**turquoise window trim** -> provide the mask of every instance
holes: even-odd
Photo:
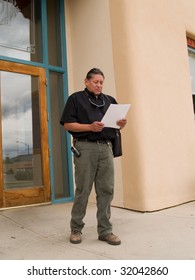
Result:
[[[68,97],[68,85],[67,68],[66,45],[65,19],[64,11],[64,0],[60,0],[60,7],[61,27],[62,49],[62,67],[54,66],[48,64],[48,49],[47,44],[48,40],[47,31],[47,19],[46,0],[41,0],[42,10],[42,31],[43,57],[43,61],[42,63],[30,61],[14,58],[3,56],[0,55],[0,60],[12,62],[44,68],[46,71],[46,75],[48,82],[49,80],[49,71],[57,72],[63,74],[64,104]],[[73,171],[72,166],[72,154],[70,149],[71,143],[71,136],[67,133],[64,132],[67,142],[68,171],[69,190],[70,196],[65,198],[55,199],[54,194],[54,176],[53,169],[52,146],[52,134],[50,120],[48,123],[48,137],[49,147],[51,151],[50,164],[50,177],[52,189],[51,202],[56,204],[59,203],[69,202],[73,201],[74,195]],[[46,90],[47,98],[47,107],[48,113],[50,116],[50,88],[49,83],[49,81]]]
[[[46,68],[48,66],[46,65],[45,64],[36,62],[28,61],[20,59],[14,58],[3,56],[0,55],[0,60],[4,60],[5,61],[19,63],[21,64],[34,66]]]

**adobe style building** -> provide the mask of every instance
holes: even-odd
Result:
[[[119,103],[130,103],[131,107],[127,115],[128,124],[122,132],[123,156],[115,159],[115,195],[112,205],[139,211],[154,211],[195,200],[195,129],[194,125],[195,99],[195,23],[194,18],[195,0],[98,0],[32,0],[6,1],[0,0],[0,144],[0,208],[49,203],[64,203],[74,201],[74,177],[70,135],[64,131],[59,121],[63,108],[68,96],[75,91],[83,89],[85,74],[93,67],[101,68],[105,75],[104,93],[113,95]],[[94,191],[89,199],[95,201]]]

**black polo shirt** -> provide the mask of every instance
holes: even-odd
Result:
[[[86,89],[85,90],[74,93],[70,95],[66,103],[60,120],[60,124],[64,126],[64,123],[71,123],[90,124],[96,121],[101,121],[110,104],[117,104],[116,100],[112,96],[106,95],[102,93],[97,97],[91,92]],[[112,140],[115,136],[115,132],[113,128],[103,128],[102,132],[91,132],[93,131],[85,132],[76,132],[68,131],[74,138],[79,138],[88,139],[89,141],[102,140]]]

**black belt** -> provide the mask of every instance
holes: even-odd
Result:
[[[74,138],[74,141],[84,142],[99,143],[107,144],[111,141],[107,140],[100,139],[96,140],[90,140],[86,138]]]

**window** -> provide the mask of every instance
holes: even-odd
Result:
[[[21,0],[19,1],[0,1],[0,54],[4,56],[31,61],[38,62],[42,62],[42,40],[41,17],[41,0],[29,0],[25,1]]]
[[[195,40],[188,38],[187,37],[188,49],[189,63],[190,69],[190,73],[192,89],[192,96],[193,102],[194,114],[195,116]]]
[[[0,72],[1,92],[1,100],[2,112],[4,119],[0,119],[0,125],[2,125],[2,148],[3,164],[5,189],[14,189],[17,183],[15,179],[9,184],[7,179],[13,179],[13,175],[16,171],[19,177],[30,179],[26,183],[26,189],[31,185],[41,186],[45,183],[43,174],[48,173],[49,168],[40,170],[41,163],[49,161],[50,165],[50,179],[52,190],[52,202],[59,202],[67,200],[72,200],[73,196],[72,167],[72,159],[69,147],[69,137],[59,123],[59,119],[63,109],[65,94],[67,97],[67,80],[65,34],[64,0],[19,0],[15,1],[11,0],[0,0],[0,63],[11,61],[16,68],[18,64],[27,67],[27,65],[34,67],[40,71],[44,70],[44,74],[38,79],[36,75],[32,77],[28,73],[22,73],[15,71],[13,76],[13,67],[6,69],[6,74]],[[38,140],[43,139],[42,131],[39,133],[38,120],[42,125],[43,119],[39,115],[39,99],[45,96],[47,99],[47,122],[43,125],[48,128],[48,137],[46,141],[49,147],[49,160],[47,156],[42,159],[40,155],[40,151],[44,145]],[[41,81],[43,94],[36,95],[39,90],[39,85],[35,78]],[[10,123],[10,119],[6,118],[8,109],[13,116],[14,122]],[[19,88],[17,82],[24,78],[28,79],[27,82],[22,80]],[[13,168],[12,158],[17,162],[17,167]],[[34,195],[29,195],[29,200],[34,199]],[[10,149],[10,142],[11,140],[14,148]],[[0,204],[1,202],[1,184],[0,186]],[[51,194],[47,190],[46,198]],[[11,86],[15,89],[11,91],[9,90]],[[8,77],[11,82],[6,82]],[[42,108],[42,102],[40,102],[40,108]],[[22,164],[18,159],[22,158]]]
[[[62,65],[62,58],[61,53],[62,55],[61,45],[62,47],[60,24],[60,2],[55,0],[47,0],[47,16],[48,36],[48,56],[49,64],[54,66],[58,66],[61,67]]]

